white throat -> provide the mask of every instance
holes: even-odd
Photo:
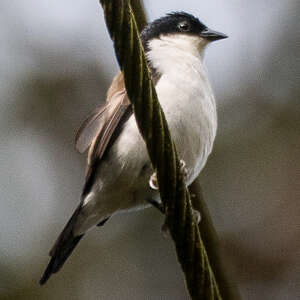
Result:
[[[205,46],[207,45],[207,40],[203,39],[199,37],[190,35],[182,34],[171,34],[167,35],[162,35],[158,38],[153,39],[148,42],[148,48],[147,57],[151,62],[152,65],[159,73],[164,74],[168,73],[174,69],[177,69],[186,64],[202,64],[204,53]]]

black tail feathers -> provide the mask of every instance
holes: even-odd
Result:
[[[52,274],[58,272],[72,252],[80,240],[83,236],[84,235],[80,235],[80,236],[73,237],[71,240],[62,245],[62,249],[58,253],[53,255],[41,279],[40,278],[40,283],[41,285],[45,284]]]
[[[52,274],[58,272],[72,252],[76,246],[83,236],[85,234],[74,236],[73,231],[74,226],[80,211],[81,205],[75,211],[73,215],[58,238],[55,244],[50,252],[51,259],[40,281],[41,285],[45,284]]]

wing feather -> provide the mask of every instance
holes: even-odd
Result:
[[[105,121],[104,115],[107,109],[107,105],[102,105],[104,106],[98,107],[96,108],[83,123],[77,132],[75,139],[75,146],[78,152],[83,153],[89,148],[91,144],[95,137],[104,125]]]
[[[92,113],[82,125],[80,128],[76,137],[76,147],[80,152],[84,152],[89,147],[87,172],[86,176],[85,185],[83,189],[82,197],[88,193],[94,181],[95,172],[106,150],[110,147],[121,132],[124,124],[132,114],[132,108],[126,92],[123,76],[120,71],[115,77],[110,88],[107,93],[107,100],[104,106]]]
[[[89,193],[95,178],[96,171],[105,153],[114,142],[121,132],[125,123],[133,113],[131,104],[127,95],[123,76],[120,71],[115,77],[110,88],[107,93],[107,100],[105,105],[90,115],[90,116],[83,124],[80,128],[76,137],[76,147],[80,152],[84,152],[89,146],[88,163],[85,185],[83,189],[82,198]],[[155,85],[156,85],[161,76],[156,72],[152,71],[153,77],[152,79]]]
[[[107,93],[107,98],[105,103],[93,111],[82,124],[77,132],[75,139],[75,147],[80,153],[84,153],[91,145],[96,138],[101,132],[104,133],[103,128],[106,128],[111,117],[115,112],[115,110],[118,105],[118,101],[122,102],[124,100],[122,98],[124,93],[126,94],[125,86],[122,73],[120,71],[114,78],[110,88]]]
[[[117,131],[119,132],[124,122],[119,123],[125,112],[129,110],[132,112],[130,103],[127,97],[126,90],[119,92],[114,95],[114,99],[111,100],[112,105],[107,111],[107,117],[104,125],[94,140],[89,152],[89,164],[91,164],[97,160],[101,159],[110,141],[113,134]],[[119,130],[116,129],[119,127]]]

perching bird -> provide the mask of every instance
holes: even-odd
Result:
[[[108,91],[105,104],[90,115],[80,128],[76,137],[76,147],[82,153],[89,147],[86,179],[79,205],[57,240],[50,252],[51,259],[39,283],[44,284],[52,274],[60,270],[62,266],[77,244],[88,230],[96,226],[102,225],[114,214],[138,209],[149,206],[149,199],[159,202],[159,193],[150,179],[154,174],[148,155],[145,144],[139,132],[125,88],[122,74],[120,72],[114,79]],[[204,50],[210,42],[226,38],[224,34],[211,30],[192,15],[182,12],[175,12],[156,20],[145,27],[141,34],[141,38],[152,77],[160,103],[163,109],[180,158],[185,163],[186,171],[186,184],[190,185],[203,168],[212,149],[217,127],[216,105],[212,90],[207,77],[203,62]]]

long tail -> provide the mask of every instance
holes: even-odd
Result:
[[[83,234],[76,236],[73,233],[74,226],[81,209],[81,204],[75,211],[54,245],[49,254],[52,257],[40,281],[41,285],[45,284],[52,274],[58,272],[72,252],[76,246],[83,236]]]

